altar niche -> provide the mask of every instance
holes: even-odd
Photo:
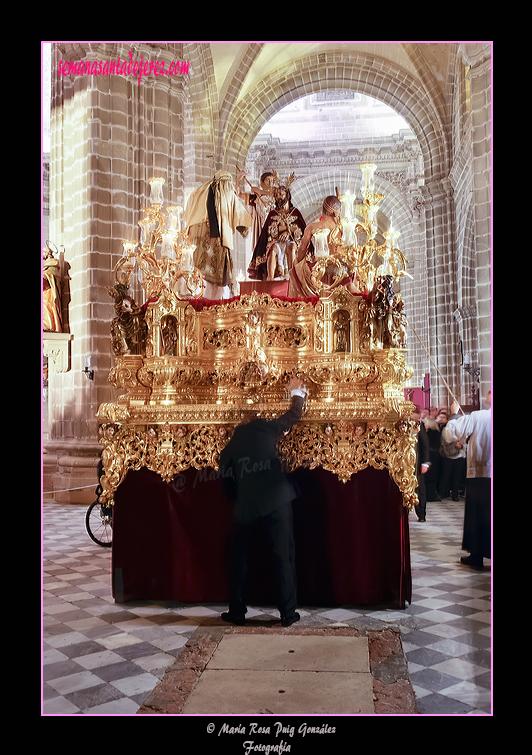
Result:
[[[349,311],[342,309],[335,311],[333,318],[334,342],[334,352],[340,352],[347,353],[350,349],[350,320]]]
[[[166,315],[161,319],[160,339],[161,337],[160,351],[163,356],[177,356],[177,348],[178,328],[176,318],[172,315]]]

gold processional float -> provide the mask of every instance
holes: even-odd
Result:
[[[287,469],[324,467],[344,482],[367,466],[387,470],[401,492],[405,507],[417,505],[414,428],[410,418],[413,404],[404,398],[404,385],[413,372],[406,362],[406,321],[401,298],[392,286],[405,273],[406,258],[395,246],[398,234],[390,230],[381,246],[376,241],[376,217],[383,195],[373,191],[374,163],[360,166],[363,173],[362,203],[352,194],[342,194],[342,243],[333,258],[319,235],[313,238],[316,262],[311,275],[319,295],[310,300],[289,300],[254,291],[214,305],[203,300],[204,279],[194,265],[194,250],[181,223],[182,207],[170,206],[163,211],[162,178],[151,178],[150,206],[143,211],[140,242],[123,241],[123,255],[115,267],[115,286],[107,289],[115,300],[116,316],[111,325],[112,345],[117,360],[108,377],[113,386],[126,391],[113,403],[100,404],[98,416],[103,468],[101,504],[113,505],[115,492],[129,471],[147,467],[167,482],[191,467],[216,476],[220,452],[250,406],[266,419],[286,412],[290,378],[298,376],[309,390],[303,418],[279,443],[279,453]],[[135,267],[148,304],[139,307],[129,292],[130,277]],[[351,275],[361,293],[353,296],[340,282]]]

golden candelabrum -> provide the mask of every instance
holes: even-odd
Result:
[[[309,392],[303,418],[279,443],[279,451],[287,469],[323,467],[344,482],[367,466],[387,470],[402,493],[404,505],[411,508],[417,503],[414,429],[410,416],[413,405],[404,398],[404,385],[413,372],[406,362],[406,321],[389,285],[394,275],[375,276],[369,292],[356,296],[341,285],[310,300],[286,300],[255,291],[220,304],[198,299],[192,278],[185,297],[175,290],[177,278],[171,263],[155,262],[154,243],[163,243],[170,213],[163,220],[156,187],[138,252],[128,248],[115,269],[116,282],[113,293],[117,315],[110,326],[116,360],[108,378],[120,393],[116,401],[100,405],[98,412],[103,466],[101,503],[113,504],[115,492],[129,471],[147,467],[168,482],[189,467],[216,475],[219,454],[250,406],[266,419],[285,413],[289,404],[288,384],[293,376],[303,380]],[[139,307],[129,295],[127,285],[134,261],[144,273],[146,303]],[[380,195],[366,195],[367,218],[355,222],[368,230],[365,255],[379,247],[372,247],[375,214]],[[178,218],[171,247],[177,260],[186,240],[180,233]],[[351,265],[355,257],[360,270],[359,246],[354,244],[343,251]],[[174,256],[162,254],[160,260],[174,260]]]
[[[170,290],[180,297],[202,297],[205,286],[203,275],[194,267],[193,258],[195,246],[189,243],[181,222],[183,209],[180,205],[170,206],[163,210],[163,192],[164,178],[154,177],[149,180],[151,190],[149,207],[144,208],[144,217],[137,223],[140,227],[140,242],[123,240],[123,255],[115,267],[115,282],[128,286],[133,269],[137,266],[140,281],[148,300],[160,295],[163,290]]]
[[[362,190],[362,204],[357,199],[356,194],[348,191],[338,197],[342,201],[341,234],[341,242],[335,246],[335,255],[330,255],[327,241],[328,231],[323,231],[323,239],[314,237],[314,244],[317,248],[316,261],[312,271],[312,278],[315,289],[323,294],[340,284],[345,278],[352,277],[359,291],[371,291],[377,279],[390,275],[396,280],[405,275],[409,275],[406,271],[407,260],[404,255],[395,245],[400,234],[392,229],[384,233],[385,244],[377,244],[377,217],[384,195],[375,191],[374,174],[377,166],[373,163],[365,163],[360,166],[363,175]],[[376,266],[373,261],[377,255],[384,261]],[[323,282],[326,275],[328,283]]]

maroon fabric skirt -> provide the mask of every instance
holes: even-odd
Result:
[[[408,511],[402,504],[402,495],[386,470],[364,469],[344,484],[331,472],[319,469],[298,469],[291,476],[299,496],[293,501],[295,552],[297,571],[298,600],[299,606],[379,605],[402,608],[411,600],[411,580]],[[112,575],[113,596],[118,603],[136,600],[163,600],[184,603],[226,603],[228,595],[227,572],[229,538],[232,520],[232,504],[225,496],[220,479],[214,469],[200,470],[190,469],[176,477],[172,483],[166,483],[155,473],[143,468],[137,471],[130,471],[116,492],[113,516]],[[250,605],[275,605],[275,588],[267,543],[259,532],[251,551],[246,599]]]

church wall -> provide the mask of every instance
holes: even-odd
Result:
[[[58,245],[63,243],[69,268],[71,299],[68,307],[71,339],[70,369],[62,374],[51,372],[49,383],[49,416],[48,437],[45,443],[45,489],[69,491],[57,494],[54,499],[73,502],[88,502],[94,499],[95,471],[100,449],[96,415],[99,404],[116,399],[116,390],[107,379],[114,360],[111,348],[110,323],[115,314],[112,300],[106,288],[114,286],[113,268],[122,255],[122,239],[138,238],[138,222],[150,195],[149,178],[155,174],[165,177],[165,197],[175,203],[184,203],[182,175],[184,170],[183,78],[162,77],[143,87],[123,76],[68,76],[52,77],[51,149],[50,154],[50,239]],[[108,50],[89,45],[54,45],[52,69],[56,72],[60,60],[103,60],[111,58]],[[181,45],[155,51],[149,45],[136,47],[136,54],[150,60],[157,53],[168,63],[181,57]],[[128,59],[127,46],[112,51],[112,59]],[[94,487],[70,493],[70,488],[83,486],[89,478]],[[87,357],[94,372],[91,381],[84,372]],[[132,294],[142,303],[140,285],[132,285]]]
[[[482,57],[471,66],[469,73],[471,84],[472,154],[472,166],[474,193],[474,224],[476,260],[476,285],[478,316],[478,333],[481,395],[491,388],[491,312],[492,308],[491,265],[491,72],[490,59]]]
[[[480,393],[480,405],[491,385],[491,179],[490,171],[491,157],[491,62],[484,49],[477,45],[462,45],[456,60],[452,108],[453,118],[453,164],[450,176],[455,207],[456,269],[456,306],[454,313],[459,329],[459,338],[463,344],[461,357],[470,354],[472,368],[477,368],[481,375],[470,376],[461,365],[462,402],[470,404],[479,399],[476,394]]]

